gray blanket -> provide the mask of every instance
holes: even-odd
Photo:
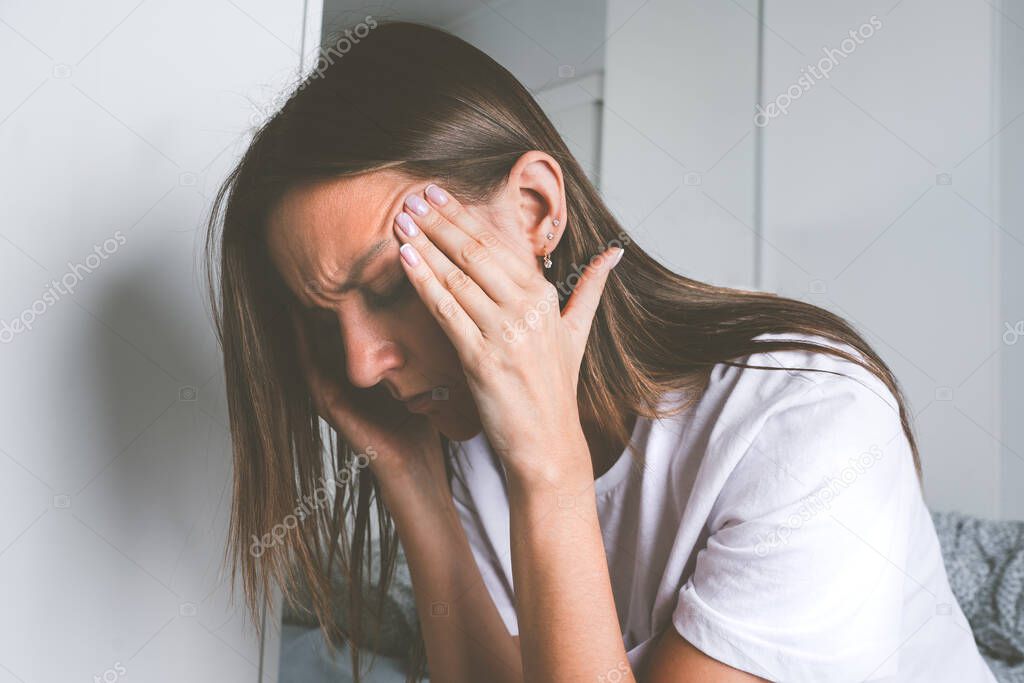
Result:
[[[952,512],[932,513],[952,590],[970,623],[980,649],[1000,683],[1024,683],[1024,522],[984,520]],[[418,624],[410,577],[403,555],[399,552],[396,573],[385,608],[380,641],[376,649],[390,666],[401,663],[408,651],[410,640],[418,635]],[[288,641],[282,644],[282,681],[296,680],[288,674],[310,666],[311,653],[322,650],[298,647],[304,642],[298,635],[290,650]],[[312,628],[316,625],[311,615],[289,610],[286,606],[284,617],[285,624]],[[335,613],[339,623],[345,623],[344,598],[340,597]],[[330,663],[334,673],[331,680],[339,681],[338,670],[346,666],[346,659]],[[290,630],[304,638],[320,638],[317,631]],[[336,575],[335,582],[342,597],[344,593],[341,577]],[[403,680],[398,675],[380,680]],[[308,672],[302,680],[313,681]]]
[[[933,516],[952,590],[970,623],[980,650],[998,679],[1005,683],[1024,682],[1024,522],[984,520],[952,512],[943,512]]]

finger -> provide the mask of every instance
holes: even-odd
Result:
[[[413,244],[405,243],[400,249],[402,266],[421,299],[449,338],[462,358],[466,358],[482,346],[483,337],[480,329],[451,292],[440,283],[434,272],[425,262]]]
[[[412,217],[407,212],[400,212],[395,219],[395,233],[402,244],[408,243],[412,245],[438,280],[455,298],[479,329],[489,329],[499,317],[499,307],[471,276],[457,266],[417,227]]]
[[[561,314],[563,323],[575,339],[576,344],[575,348],[582,349],[585,345],[598,306],[611,269],[615,267],[624,254],[623,247],[612,247],[590,261]]]
[[[417,195],[410,195],[406,205],[417,223],[434,243],[457,265],[467,271],[496,302],[502,303],[518,298],[520,289],[534,280],[536,274],[523,259],[504,244],[493,228],[479,221],[456,199],[432,183],[424,192],[427,202]]]

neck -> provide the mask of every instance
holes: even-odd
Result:
[[[581,424],[590,453],[593,467],[594,478],[597,479],[611,468],[627,445],[625,441],[618,439],[609,439],[603,435],[600,428],[601,422],[597,419],[590,416],[585,417],[581,416]],[[626,434],[631,434],[636,420],[636,415],[628,415],[623,424]]]

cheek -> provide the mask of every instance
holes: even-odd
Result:
[[[446,367],[453,362],[457,363],[457,354],[450,340],[422,302],[418,301],[396,315],[392,323],[392,328],[401,339],[402,346],[425,367]]]
[[[405,312],[400,323],[403,328],[403,344],[418,367],[427,372],[438,381],[455,383],[460,381],[463,373],[456,349],[444,331],[422,303],[418,302],[416,306]]]
[[[380,319],[381,325],[387,329],[389,338],[400,348],[416,369],[425,369],[436,365],[443,346],[448,340],[421,302],[416,302],[412,305],[403,306]]]

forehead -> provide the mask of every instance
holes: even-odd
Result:
[[[332,282],[344,280],[353,261],[375,242],[391,235],[391,224],[406,195],[416,190],[417,182],[393,171],[384,170],[352,177],[325,180],[293,188],[286,193],[268,215],[266,240],[271,259],[288,284],[295,292],[312,282]]]

